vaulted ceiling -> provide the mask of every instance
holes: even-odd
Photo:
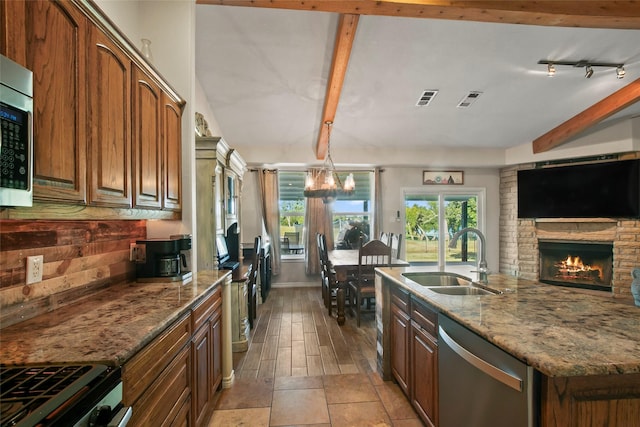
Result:
[[[390,0],[318,1],[254,0],[199,0],[196,9],[196,74],[225,138],[233,145],[266,149],[311,150],[317,159],[323,159],[327,151],[328,127],[324,124],[331,121],[331,142],[364,150],[395,146],[398,150],[434,147],[503,149],[530,143],[534,153],[550,150],[573,138],[600,126],[640,115],[640,9],[640,4],[632,1],[605,2],[587,1],[484,1]],[[616,79],[615,67],[594,67],[594,75],[587,80],[584,67],[556,66],[556,76],[547,78],[547,68],[538,60],[625,64],[625,79]],[[416,105],[425,89],[436,93],[426,107]],[[470,107],[458,106],[473,92],[479,93]]]

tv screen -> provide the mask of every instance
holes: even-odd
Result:
[[[518,218],[557,218],[561,217],[576,218],[605,217],[640,218],[640,158],[634,160],[554,167],[518,171]]]

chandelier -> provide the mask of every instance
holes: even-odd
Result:
[[[355,183],[353,173],[349,173],[343,185],[337,173],[331,156],[330,145],[330,133],[332,124],[331,120],[324,123],[327,127],[327,153],[323,165],[314,178],[312,171],[308,171],[305,183],[304,196],[310,198],[322,198],[324,203],[328,203],[334,200],[338,194],[343,194],[347,195],[352,193],[355,188]]]

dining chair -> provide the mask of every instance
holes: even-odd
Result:
[[[319,250],[321,262],[321,277],[323,290],[322,293],[324,302],[330,316],[332,315],[334,306],[337,308],[337,291],[339,284],[337,280],[336,274],[328,258],[328,255],[326,241],[326,237],[323,233],[318,235],[319,243]]]
[[[392,233],[389,245],[392,249],[392,256],[396,258],[401,258],[401,246],[403,234],[394,234]]]
[[[375,275],[374,268],[381,266],[390,266],[391,262],[391,247],[380,240],[371,240],[360,247],[358,258],[358,266],[357,275],[355,280],[350,281],[349,286],[351,292],[350,301],[351,308],[355,309],[356,321],[358,327],[360,327],[360,322],[363,302],[367,302],[367,309],[371,308],[372,302],[375,298]]]
[[[393,234],[394,233],[381,232],[380,235],[379,240],[388,245],[390,245]]]
[[[257,284],[260,268],[259,268],[261,245],[261,236],[256,236],[254,240],[253,256],[251,266],[250,264],[247,283],[247,295],[248,299],[247,304],[248,311],[247,312],[250,329],[253,329],[254,321],[257,316]]]
[[[290,242],[288,238],[287,237],[283,237],[282,239],[281,237],[280,247],[281,245],[281,254],[289,254],[290,252]]]

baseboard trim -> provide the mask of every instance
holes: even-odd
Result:
[[[274,288],[301,288],[299,287],[308,288],[313,288],[315,287],[320,289],[320,285],[318,283],[312,282],[287,282],[273,283],[273,281],[271,287]]]

